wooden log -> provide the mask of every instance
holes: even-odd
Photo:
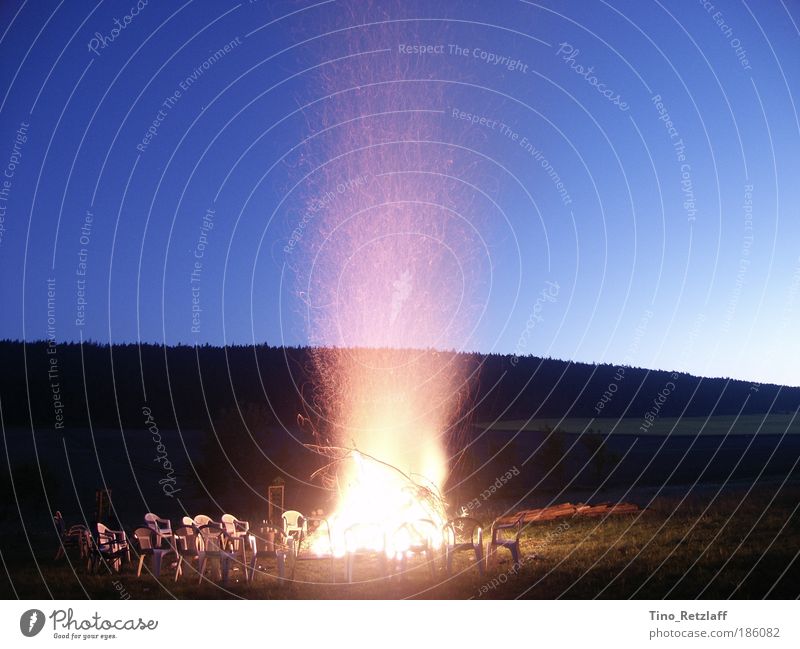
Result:
[[[532,523],[549,521],[566,518],[585,517],[600,517],[612,515],[633,514],[641,511],[641,508],[634,504],[628,503],[600,503],[596,505],[590,505],[582,503],[575,505],[571,503],[564,503],[544,508],[520,511],[503,515],[495,520],[495,525],[514,525],[520,523],[524,525]]]

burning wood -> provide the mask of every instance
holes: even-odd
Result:
[[[339,504],[336,511],[329,519],[330,535],[316,535],[308,541],[314,554],[322,555],[343,556],[349,552],[367,550],[382,552],[391,557],[402,554],[414,540],[408,538],[410,532],[422,538],[433,547],[438,547],[442,540],[442,527],[446,521],[445,503],[435,484],[421,476],[406,473],[393,465],[353,448],[332,446],[308,445],[311,449],[330,460],[327,464],[313,474],[312,478],[322,477],[325,482],[337,486]]]

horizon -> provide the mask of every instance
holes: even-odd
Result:
[[[754,386],[762,385],[793,389],[800,388],[800,384],[761,382],[727,376],[701,375],[671,367],[660,368],[609,362],[583,361],[531,354],[517,356],[513,353],[487,352],[469,350],[405,347],[375,347],[355,346],[337,348],[347,350],[384,350],[396,352],[412,351],[485,356],[499,356],[523,360],[528,359],[580,365],[620,367],[648,372],[656,372],[684,374],[703,380],[719,380],[731,382],[749,383]],[[71,345],[104,347],[127,346],[150,346],[164,348],[171,348],[256,349],[263,347],[274,349],[308,350],[315,349],[334,349],[329,346],[271,344],[265,341],[253,344],[230,342],[226,344],[188,342],[162,343],[154,341],[120,341],[112,343],[93,340],[61,340],[58,345]],[[50,341],[43,339],[26,341],[19,339],[0,339],[0,344],[6,343],[32,345],[46,345]]]

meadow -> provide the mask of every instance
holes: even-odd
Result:
[[[186,574],[175,584],[172,569],[166,568],[159,581],[145,573],[138,579],[129,563],[118,573],[90,575],[75,559],[53,561],[53,539],[33,536],[12,546],[3,538],[4,579],[0,580],[0,597],[126,599],[153,598],[348,599],[407,598],[482,599],[509,598],[619,599],[702,598],[796,598],[800,593],[800,566],[798,562],[800,485],[777,483],[737,489],[706,488],[697,492],[656,497],[647,509],[637,514],[599,519],[576,519],[532,525],[522,534],[522,560],[516,565],[504,549],[490,558],[487,573],[482,577],[467,553],[457,555],[452,576],[446,576],[440,556],[435,564],[436,575],[432,578],[420,558],[411,562],[405,574],[383,579],[375,561],[358,562],[353,585],[344,583],[344,560],[335,563],[336,584],[332,582],[329,562],[320,560],[289,562],[286,582],[277,580],[273,563],[249,585],[240,569],[235,569],[227,587],[207,579],[201,584]],[[27,542],[35,549],[36,561],[31,560]]]

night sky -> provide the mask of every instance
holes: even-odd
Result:
[[[123,0],[108,2],[3,2],[0,6],[0,277],[0,338],[70,341],[301,345],[310,343],[304,299],[295,277],[304,276],[302,247],[320,235],[316,211],[357,204],[337,198],[386,174],[408,173],[416,157],[380,156],[381,168],[322,166],[359,148],[359,132],[412,135],[417,125],[424,159],[452,161],[462,189],[441,200],[468,222],[481,250],[459,252],[476,272],[462,271],[473,321],[442,347],[682,370],[696,374],[800,385],[800,234],[799,7],[793,2],[526,2],[511,0],[472,2],[166,2]],[[359,95],[372,92],[369,109],[358,115]],[[387,291],[396,291],[400,270],[386,275]],[[333,136],[348,119],[347,139]]]

